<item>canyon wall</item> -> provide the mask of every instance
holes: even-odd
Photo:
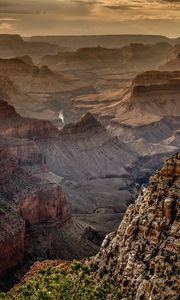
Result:
[[[9,105],[4,101],[0,101],[0,204],[0,257],[1,261],[0,276],[4,275],[8,270],[24,263],[24,257],[26,261],[49,257],[60,257],[65,258],[82,257],[85,253],[91,255],[99,248],[84,235],[88,226],[84,223],[79,222],[71,216],[67,201],[61,186],[61,178],[52,173],[47,169],[46,158],[41,152],[37,144],[37,140],[45,140],[58,138],[60,132],[48,121],[40,121],[32,119],[26,119],[17,114],[13,107]],[[81,245],[80,250],[76,245]]]

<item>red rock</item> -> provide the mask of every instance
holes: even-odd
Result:
[[[24,260],[25,244],[25,222],[20,218],[19,217],[11,207],[11,205],[9,205],[5,202],[4,204],[4,199],[0,199],[0,277],[5,274],[8,269],[16,266],[22,264],[23,260]]]

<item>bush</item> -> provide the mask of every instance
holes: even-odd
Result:
[[[90,274],[90,268],[74,260],[69,271],[64,270],[66,269],[55,267],[49,267],[46,269],[40,269],[36,276],[23,285],[17,288],[15,292],[11,292],[8,294],[2,294],[1,300],[8,300],[12,299],[17,300],[84,300],[106,300],[110,299],[114,300],[119,299],[120,290],[115,284],[113,280],[106,278],[99,280],[95,279],[92,272]]]

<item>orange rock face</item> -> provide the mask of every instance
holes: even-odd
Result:
[[[28,193],[23,199],[23,197],[17,205],[17,210],[19,214],[28,224],[33,225],[37,224],[41,222],[60,222],[63,224],[70,219],[70,216],[65,197],[60,187],[58,186],[53,186],[52,189],[43,187],[44,188],[37,191]]]
[[[175,93],[180,91],[180,71],[169,72],[151,71],[147,71],[147,72],[137,75],[132,84],[133,93],[132,91],[133,96],[142,96],[145,94],[159,92],[168,91],[172,90],[174,94]]]

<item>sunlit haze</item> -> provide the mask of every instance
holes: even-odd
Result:
[[[137,0],[133,1],[123,0],[50,0],[0,0],[0,33],[7,33],[11,34],[18,33],[24,36],[39,35],[86,35],[109,34],[160,34],[172,37],[180,36],[180,0]]]

